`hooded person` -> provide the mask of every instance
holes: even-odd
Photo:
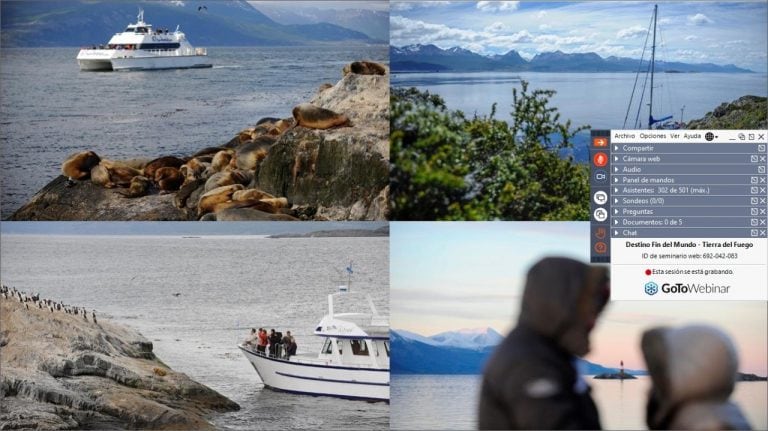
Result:
[[[591,266],[569,258],[549,257],[538,262],[529,270],[522,298],[518,324],[496,349],[485,368],[479,406],[478,425],[480,429],[600,429],[599,416],[588,385],[579,375],[576,366],[577,357],[585,355],[589,350],[589,335],[610,294],[608,272],[605,267]]]
[[[674,329],[659,327],[646,331],[642,337],[641,346],[652,382],[646,414],[647,423],[650,429],[709,430],[745,430],[752,429],[738,407],[728,400],[734,388],[738,366],[738,358],[734,345],[728,336],[720,330],[710,326],[696,325]]]

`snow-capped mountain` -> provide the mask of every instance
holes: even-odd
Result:
[[[491,328],[476,328],[472,329],[462,329],[455,331],[451,331],[440,333],[427,338],[442,346],[448,346],[472,349],[478,349],[491,346],[495,346],[503,340],[503,336]]]
[[[529,62],[513,49],[502,55],[485,56],[459,47],[443,49],[432,44],[417,44],[400,47],[390,46],[390,62],[392,71],[452,71],[456,72],[473,71],[526,71],[549,72],[631,72],[637,71],[639,60],[627,58],[610,57],[604,58],[594,52],[576,53],[566,53],[561,51],[537,53]],[[696,64],[656,61],[656,71],[745,73],[750,71],[730,64],[722,66],[709,63]]]

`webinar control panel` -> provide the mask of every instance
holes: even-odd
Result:
[[[592,262],[611,263],[612,300],[768,300],[768,130],[593,130],[590,142],[590,226]]]

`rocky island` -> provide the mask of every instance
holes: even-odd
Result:
[[[623,372],[604,373],[596,375],[592,378],[597,379],[621,380],[630,379],[637,379],[637,377],[631,374],[621,371]]]
[[[389,72],[387,67],[377,63],[362,61],[349,63],[342,71],[342,79],[335,84],[324,84],[310,101],[294,108],[292,113],[276,113],[276,117],[259,119],[232,137],[191,154],[159,154],[136,160],[110,160],[106,154],[96,154],[86,148],[63,161],[61,175],[50,182],[12,215],[8,220],[75,220],[79,221],[130,220],[184,221],[191,220],[386,220],[388,215],[389,173]]]
[[[211,413],[238,410],[237,404],[213,390],[168,367],[154,355],[152,343],[134,331],[115,324],[91,311],[31,296],[3,286],[0,297],[0,430],[19,429],[192,429],[201,430],[215,428],[204,418]]]

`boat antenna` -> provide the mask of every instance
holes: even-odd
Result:
[[[348,288],[351,287],[351,278],[354,271],[353,270],[352,266],[352,262],[351,260],[349,264],[345,269],[347,273],[347,284]]]
[[[655,61],[656,38],[657,20],[657,15],[658,5],[656,4],[654,5],[653,26],[653,37],[651,57],[651,68],[650,89],[649,114],[648,129],[652,129],[652,125],[654,124],[654,120],[652,115],[653,109],[653,99],[654,83]]]

